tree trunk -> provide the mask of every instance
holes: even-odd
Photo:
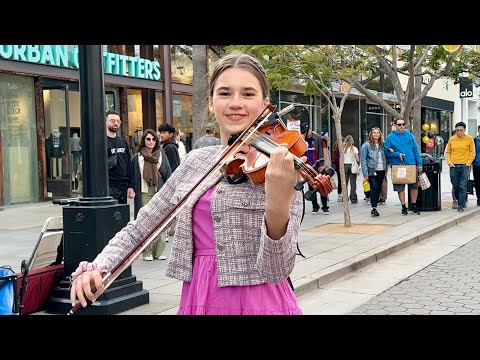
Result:
[[[346,181],[344,163],[344,151],[342,139],[341,120],[341,112],[334,110],[333,113],[333,117],[335,125],[336,135],[339,152],[340,157],[339,162],[339,168],[342,187],[343,208],[344,216],[344,226],[347,228],[351,227],[351,222],[349,210],[348,199],[348,190],[346,185]]]
[[[204,134],[204,129],[206,126],[207,119],[205,117],[207,113],[208,101],[207,74],[207,45],[193,45],[192,61],[193,67],[192,92],[192,114],[193,132],[192,145],[195,144],[196,140]]]
[[[412,131],[416,142],[420,152],[421,152],[421,146],[422,142],[421,137],[421,100],[414,105],[413,110]],[[421,89],[421,84],[422,76],[415,76],[414,93],[414,98],[420,97]]]

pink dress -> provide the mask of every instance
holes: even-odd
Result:
[[[193,254],[194,258],[192,281],[183,283],[182,291],[179,309],[177,314],[182,315],[301,315],[302,312],[299,307],[295,296],[289,284],[287,279],[275,284],[263,284],[248,286],[237,286],[219,287],[217,281],[217,272],[215,246],[213,235],[213,225],[210,206],[214,190],[213,186],[201,197],[193,209],[192,218],[192,224],[194,248]]]

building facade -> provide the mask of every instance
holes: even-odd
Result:
[[[42,201],[74,196],[78,185],[76,174],[81,156],[81,145],[79,139],[81,135],[78,50],[77,45],[0,45],[0,205]],[[191,145],[192,123],[192,84],[193,70],[191,56],[191,46],[155,45],[104,45],[105,110],[114,110],[120,113],[122,120],[121,132],[134,150],[145,128],[157,129],[162,122],[170,123],[184,133],[187,149]]]

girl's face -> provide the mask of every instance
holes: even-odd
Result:
[[[259,81],[253,74],[246,70],[234,67],[226,70],[218,77],[213,90],[213,95],[209,100],[209,109],[215,116],[220,128],[220,136],[225,147],[229,138],[233,135],[240,134],[261,112],[268,104],[268,99],[264,99]]]
[[[380,137],[380,131],[376,129],[372,131],[372,135],[373,139],[379,139]]]

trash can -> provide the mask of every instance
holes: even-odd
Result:
[[[441,158],[433,158],[430,154],[422,153],[422,164],[423,170],[426,174],[431,184],[431,185],[428,189],[422,190],[420,186],[418,187],[417,208],[421,211],[441,211],[441,182],[442,160]],[[410,204],[410,194],[408,194],[409,200],[409,206]]]

